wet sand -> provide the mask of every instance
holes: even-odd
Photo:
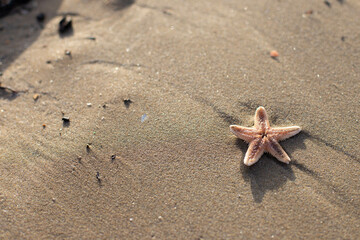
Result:
[[[18,93],[0,88],[0,238],[7,239],[317,239],[359,239],[360,201],[359,98],[360,46],[357,19],[360,13],[360,3],[354,0],[330,2],[330,7],[321,1],[214,1],[145,1],[102,1],[38,0],[27,14],[13,13],[0,19],[0,82]],[[246,167],[242,162],[248,145],[230,133],[229,124],[252,126],[254,113],[258,106],[265,106],[272,126],[301,125],[303,132],[281,143],[293,161],[287,166],[266,153],[254,166]],[[58,25],[64,13],[71,15],[73,30],[59,36]],[[46,14],[45,23],[39,24],[35,18],[40,11]],[[269,56],[273,49],[280,54],[275,60]],[[67,117],[71,120],[65,123],[62,117]]]

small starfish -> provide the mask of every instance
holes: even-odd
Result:
[[[269,122],[267,114],[264,107],[259,106],[257,109],[255,115],[255,124],[252,128],[235,125],[230,125],[230,131],[234,134],[239,138],[249,143],[249,147],[246,153],[244,160],[244,165],[250,166],[256,163],[260,158],[264,152],[268,152],[275,157],[280,161],[289,164],[290,160],[291,161],[289,157],[278,142],[279,141],[284,140],[293,136],[300,132],[301,128],[298,126],[285,127],[271,128]]]

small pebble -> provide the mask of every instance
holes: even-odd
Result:
[[[34,94],[33,97],[34,101],[39,100],[37,99],[41,96],[38,94]]]
[[[70,118],[68,117],[64,117],[66,116],[62,117],[62,120],[65,122],[70,122]]]
[[[100,173],[98,172],[96,173],[96,177],[98,181],[98,182],[102,182],[101,181]]]
[[[87,106],[90,107],[92,106],[92,103],[87,103]]]
[[[95,41],[97,39],[94,37],[86,37],[86,39]]]
[[[45,20],[45,16],[46,17],[44,13],[39,13],[36,17],[37,21],[40,23],[41,23]]]
[[[270,53],[270,55],[272,58],[276,58],[280,55],[279,54],[276,50],[272,50]]]
[[[327,5],[330,9],[331,7],[331,3],[327,0],[324,1],[325,5]]]

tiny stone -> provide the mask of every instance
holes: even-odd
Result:
[[[327,0],[324,1],[325,5],[327,5],[330,9],[331,7],[331,3]]]
[[[92,106],[92,103],[87,103],[87,106],[90,107]]]
[[[280,55],[279,54],[276,50],[272,50],[270,53],[270,55],[272,58],[276,58]]]
[[[62,120],[65,122],[70,122],[70,118],[68,117],[64,117],[66,116],[62,117]]]
[[[96,177],[98,181],[98,182],[102,182],[101,181],[100,173],[98,172],[96,173]]]
[[[41,96],[38,94],[34,94],[33,97],[34,101],[39,100],[37,99]]]
[[[130,218],[129,221],[132,222],[133,220],[133,218]]]
[[[45,19],[45,14],[43,13],[39,13],[36,17],[37,21],[40,23],[42,23]]]

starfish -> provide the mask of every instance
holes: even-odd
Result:
[[[289,157],[278,142],[284,140],[293,136],[300,132],[301,128],[298,126],[271,128],[269,122],[267,114],[264,107],[259,106],[255,113],[254,123],[254,127],[246,127],[235,125],[230,125],[230,131],[239,138],[249,143],[249,147],[246,153],[244,160],[244,165],[250,166],[256,163],[260,158],[264,152],[268,152],[275,157],[280,161],[289,164],[290,160],[291,161]]]

